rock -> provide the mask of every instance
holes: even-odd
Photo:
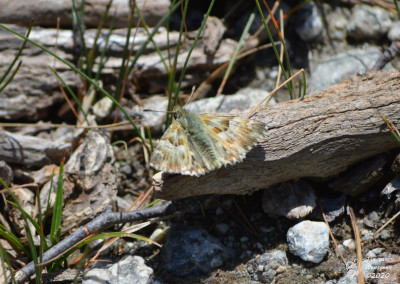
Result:
[[[368,159],[357,164],[348,170],[341,174],[333,181],[329,183],[329,187],[335,191],[339,191],[351,196],[357,196],[370,188],[383,177],[384,173],[384,167],[387,162],[387,155],[380,155],[375,157]]]
[[[381,195],[385,196],[386,200],[394,200],[394,205],[396,209],[400,208],[400,176],[397,176],[393,179],[387,184],[383,190],[382,189]]]
[[[344,207],[346,198],[346,194],[341,194],[337,197],[319,196],[319,199],[323,209],[323,211],[328,222],[332,222],[333,221],[344,213]],[[323,220],[322,214],[320,209],[319,206],[315,208],[314,209],[311,214],[310,217],[316,218],[320,220]]]
[[[390,197],[394,191],[395,192],[400,191],[400,176],[397,176],[389,182],[382,191],[381,194],[382,195],[384,195],[388,198],[386,199],[390,199]]]
[[[365,217],[364,216],[363,221],[364,225],[370,228],[374,228],[375,229],[379,228],[382,224],[381,215],[380,215],[375,211],[373,211]]]
[[[341,81],[353,74],[359,72],[364,72],[372,68],[377,60],[381,55],[380,50],[374,47],[364,47],[362,48],[355,48],[335,55],[331,57],[321,59],[316,62],[311,75],[311,85],[309,93],[312,94],[322,91],[328,87]],[[385,66],[384,70],[393,70],[393,67],[390,63]]]
[[[296,219],[304,217],[310,213],[316,207],[315,197],[313,188],[305,181],[298,181],[300,182],[292,183],[286,182],[278,186],[267,189],[263,192],[262,204],[264,212],[284,216],[290,219]]]
[[[96,115],[96,118],[103,118],[107,117],[110,113],[112,109],[113,105],[113,103],[108,97],[104,97],[98,101],[94,104],[92,109],[94,114]]]
[[[348,239],[343,241],[343,246],[347,248],[352,251],[355,251],[356,247],[355,242],[353,239]]]
[[[84,279],[82,283],[87,284],[114,283],[117,284],[133,283],[142,284],[147,284],[151,283],[151,279],[153,274],[153,269],[149,267],[144,263],[144,259],[139,256],[127,256],[119,261],[111,265],[102,263],[102,265],[96,265],[104,267],[100,268],[95,267],[85,272]],[[100,264],[102,262],[97,262]]]
[[[326,17],[328,25],[328,29],[329,35],[331,39],[340,42],[345,42],[347,35],[347,29],[350,17],[351,17],[351,13],[349,9],[345,7],[336,6],[338,7],[333,7],[332,6],[333,10],[332,12],[327,14]]]
[[[299,223],[288,230],[287,235],[287,239],[289,247],[289,251],[295,255],[298,256],[305,261],[316,263],[320,263],[323,259],[327,252],[329,248],[329,229],[324,222],[320,222],[304,221]]]
[[[348,29],[348,37],[349,37],[358,41],[365,40],[379,40],[386,35],[390,28],[392,22],[390,16],[390,12],[385,9],[380,7],[376,5],[372,6],[368,5],[355,5],[352,9],[352,15],[349,22]]]
[[[390,41],[400,41],[400,21],[396,21],[394,22],[393,22],[388,33],[388,37]]]
[[[367,252],[366,257],[370,259],[375,258],[381,254],[384,250],[384,248],[376,248],[374,249],[373,249]]]
[[[284,271],[283,267],[288,266],[288,260],[285,252],[283,251],[275,250],[277,251],[267,252],[256,258],[249,261],[247,265],[247,270],[253,280],[257,281],[261,283],[272,283],[275,277],[279,271]]]
[[[172,228],[167,235],[166,240],[161,251],[161,262],[164,268],[171,273],[176,275],[182,277],[192,274],[198,275],[204,273],[209,273],[213,270],[223,266],[223,265],[232,260],[235,254],[233,250],[224,246],[216,238],[211,236],[203,229],[197,229],[184,225],[179,225]]]
[[[297,17],[298,24],[295,29],[301,39],[307,42],[312,41],[319,38],[323,30],[323,25],[321,16],[314,2],[309,2],[309,3],[302,5],[298,12],[301,16]]]
[[[311,271],[316,273],[314,274],[324,275],[325,280],[326,279],[331,279],[331,282],[327,281],[327,282],[322,281],[326,284],[328,283],[335,284],[336,282],[335,280],[339,278],[340,276],[344,275],[346,271],[341,258],[339,257],[330,257],[325,261],[324,261],[320,264],[311,268]]]
[[[222,223],[220,223],[216,225],[215,228],[216,233],[221,236],[226,235],[227,232],[229,231],[230,227],[228,224]]]
[[[234,110],[247,110],[251,107],[256,106],[262,99],[266,98],[269,94],[268,92],[262,89],[252,88],[243,88],[236,93],[232,95],[218,95],[218,96],[197,101],[195,101],[187,105],[188,110],[198,114],[203,113],[228,113]],[[270,105],[276,104],[274,103],[276,102],[272,99],[269,104]]]

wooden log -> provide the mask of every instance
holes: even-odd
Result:
[[[194,177],[161,173],[156,174],[153,178],[153,185],[158,197],[164,199],[173,199],[205,194],[245,194],[255,190],[265,188],[278,183],[304,177],[329,177],[344,171],[351,165],[364,159],[395,148],[400,146],[389,132],[384,122],[379,116],[383,115],[396,124],[400,123],[400,72],[370,72],[363,75],[355,75],[315,95],[261,109],[252,118],[264,122],[268,130],[264,140],[260,142],[258,146],[251,150],[243,162],[214,171],[198,178]]]
[[[56,1],[48,0],[33,0],[29,1],[0,1],[0,22],[5,23],[13,23],[28,26],[33,18],[35,25],[57,27],[57,20],[58,16],[62,27],[67,27],[72,25],[72,1],[68,0],[60,0]],[[150,1],[140,0],[135,2],[140,10],[144,19],[149,26],[155,26],[160,19],[169,11],[170,5],[170,1],[166,0],[154,0]],[[104,26],[108,27],[114,17],[114,28],[127,27],[131,11],[129,7],[129,1],[121,0],[113,0],[110,11]],[[86,26],[91,27],[98,27],[107,5],[111,1],[107,0],[87,0],[84,7],[85,13],[84,21]],[[137,23],[139,17],[136,11],[134,17],[134,22]],[[78,10],[81,1],[78,1]]]
[[[69,86],[73,89],[78,88],[81,82],[80,77],[62,63],[35,46],[28,44],[20,58],[23,62],[17,74],[8,86],[0,95],[0,118],[9,120],[24,119],[36,121],[47,117],[49,111],[54,104],[62,102],[63,98],[56,77],[48,66],[52,66]],[[188,80],[184,79],[181,87],[193,86],[205,80],[210,71],[230,60],[237,43],[232,40],[222,40],[218,49],[212,57],[207,56],[201,40],[193,51],[188,65],[187,76]],[[168,75],[162,62],[152,43],[150,42],[136,63],[132,76],[139,82],[141,90],[153,93],[163,90],[168,80]],[[72,61],[73,37],[72,31],[51,29],[33,28],[29,38],[52,51],[57,44],[57,55],[68,61]],[[121,65],[121,59],[126,39],[127,29],[114,30],[110,38],[108,49],[109,56],[102,71],[102,78],[119,74],[119,69]],[[0,48],[2,52],[0,58],[0,75],[6,71],[22,43],[22,41],[9,32],[0,29]],[[152,38],[161,51],[166,60],[172,53],[168,49],[174,50],[178,42],[179,32],[169,32],[164,28],[160,28],[159,32]],[[180,72],[188,55],[189,50],[192,40],[186,40],[177,62],[176,69]],[[134,32],[134,52],[138,50],[148,37],[147,31],[140,29]],[[85,32],[85,39],[88,50],[92,47],[97,30],[92,29]],[[24,35],[27,29],[13,26],[11,28]],[[98,50],[102,50],[106,41],[101,38]],[[103,37],[108,32],[105,28],[102,33]],[[93,72],[97,71],[96,64]]]

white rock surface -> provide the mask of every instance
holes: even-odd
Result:
[[[305,261],[316,263],[320,263],[323,259],[327,252],[329,247],[329,229],[325,223],[321,222],[304,221],[299,223],[288,230],[287,237],[290,252],[299,257]]]

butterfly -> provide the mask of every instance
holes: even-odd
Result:
[[[242,161],[248,151],[262,139],[266,132],[265,124],[257,121],[235,116],[229,116],[205,114],[198,115],[190,112],[183,108],[176,106],[173,111],[175,120],[169,127],[163,135],[157,146],[153,152],[150,159],[150,165],[157,170],[169,173],[176,173],[184,175],[199,176],[227,165],[231,165]]]

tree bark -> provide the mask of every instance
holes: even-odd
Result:
[[[251,150],[243,162],[214,171],[198,178],[194,177],[161,173],[156,174],[153,178],[154,188],[159,198],[166,199],[173,199],[205,194],[244,194],[282,182],[304,177],[329,177],[344,171],[351,165],[364,159],[395,148],[400,146],[390,133],[381,117],[382,114],[396,125],[400,122],[400,72],[370,72],[363,75],[354,75],[318,94],[268,107],[259,110],[252,118],[265,123],[268,130],[264,140],[256,147]],[[237,112],[238,116],[246,114]]]

